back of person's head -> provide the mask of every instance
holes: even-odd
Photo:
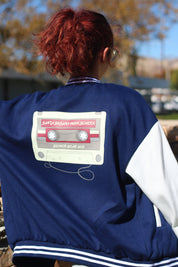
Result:
[[[56,13],[48,22],[44,30],[36,35],[36,39],[35,42],[39,48],[40,52],[46,60],[47,69],[53,74],[61,73],[63,75],[66,73],[79,75],[83,75],[89,72],[94,65],[99,53],[103,51],[107,47],[113,47],[113,34],[110,26],[105,17],[101,14],[87,10],[82,10],[76,11],[70,8],[65,8]]]

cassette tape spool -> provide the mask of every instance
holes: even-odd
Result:
[[[32,145],[35,157],[38,161],[59,162],[68,163],[79,164],[102,165],[104,161],[104,152],[105,130],[106,112],[95,112],[73,113],[48,111],[40,112],[36,111],[33,116],[33,123],[31,137],[32,141]]]

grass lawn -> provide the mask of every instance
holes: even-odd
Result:
[[[156,117],[160,120],[178,120],[178,111],[177,113],[163,114],[157,114]]]

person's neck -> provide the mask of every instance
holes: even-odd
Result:
[[[70,78],[87,77],[95,78],[95,79],[99,80],[101,79],[100,75],[101,77],[99,69],[99,62],[100,61],[96,60],[91,69],[92,70],[90,70],[86,72],[81,74],[82,73],[72,73],[70,76]]]
[[[89,77],[87,78],[96,78],[94,79],[100,80],[99,76],[94,73],[87,73],[85,74],[74,74],[70,75],[70,79],[75,79],[84,77],[83,78]]]

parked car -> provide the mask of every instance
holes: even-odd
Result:
[[[163,103],[160,101],[155,101],[157,102],[153,102],[151,106],[152,109],[154,113],[162,113],[164,109]]]
[[[177,99],[173,99],[168,102],[164,103],[164,109],[167,111],[178,111],[178,103]]]

